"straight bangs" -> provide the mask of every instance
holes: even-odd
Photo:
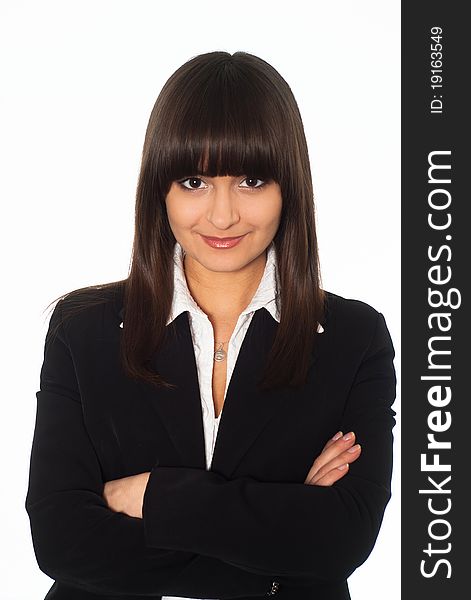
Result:
[[[253,79],[226,59],[208,69],[199,69],[197,73],[185,80],[185,89],[181,90],[182,78],[177,86],[162,90],[158,121],[155,130],[155,152],[153,170],[161,192],[165,195],[173,181],[192,176],[208,176],[243,175],[281,183],[289,167],[285,163],[289,140],[284,131],[284,117],[280,101],[273,93],[273,82],[268,82],[265,90],[259,76]]]

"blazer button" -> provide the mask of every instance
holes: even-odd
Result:
[[[279,590],[280,585],[278,582],[274,581],[275,582],[272,582],[270,591],[267,592],[267,595],[271,595],[272,596],[276,594]]]

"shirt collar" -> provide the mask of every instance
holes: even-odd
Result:
[[[273,240],[267,248],[267,257],[263,275],[255,294],[252,299],[249,305],[243,310],[241,314],[247,314],[255,311],[261,308],[266,308],[275,320],[280,322],[280,313],[276,304],[276,298],[279,278],[278,277],[276,252]],[[184,271],[184,251],[181,245],[176,241],[174,248],[173,260],[174,262],[174,291],[172,305],[167,325],[183,312],[188,311],[194,314],[206,315],[192,297],[188,287]],[[318,324],[318,331],[320,334],[323,330],[322,325]]]

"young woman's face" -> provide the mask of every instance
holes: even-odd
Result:
[[[268,246],[275,236],[281,218],[282,200],[280,186],[276,182],[241,176],[223,176],[217,177],[196,176],[173,182],[166,198],[166,205],[169,222],[175,237],[187,254],[211,271],[235,271],[243,268],[258,257]],[[242,236],[236,245],[230,238]]]

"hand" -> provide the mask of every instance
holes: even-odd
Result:
[[[142,507],[145,490],[150,476],[150,472],[146,472],[139,474],[106,482],[104,487],[103,496],[109,508],[114,511],[124,513],[132,517],[142,518]]]
[[[343,436],[340,430],[336,435],[327,442],[321,453],[315,460],[308,474],[304,483],[310,485],[330,486],[345,475],[348,472],[349,464],[354,461],[360,456],[361,448],[359,444],[354,445],[355,439],[355,435],[353,431]]]

